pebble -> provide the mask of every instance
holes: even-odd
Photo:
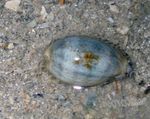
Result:
[[[108,17],[108,19],[107,19],[110,23],[114,23],[114,19],[112,17]]]
[[[129,27],[127,26],[122,26],[117,28],[117,32],[118,32],[123,35],[127,34],[129,30]]]
[[[15,11],[17,11],[19,7],[19,5],[21,1],[22,0],[9,0],[11,1],[7,1],[5,4],[5,8]]]
[[[9,50],[13,49],[14,47],[14,43],[9,43],[7,47]]]
[[[93,119],[93,116],[89,114],[88,113],[85,117],[87,118],[85,119]]]
[[[119,8],[114,4],[109,4],[110,10],[111,11],[115,13],[119,13]]]
[[[14,47],[14,43],[0,43],[0,48],[5,49],[9,49],[10,50],[14,49],[15,45]]]
[[[37,25],[37,29],[41,29],[48,28],[49,27],[49,23],[47,22],[45,23],[39,24]]]
[[[77,90],[81,90],[83,88],[80,86],[73,86],[73,88]]]
[[[44,20],[45,20],[46,16],[47,18],[48,13],[46,11],[45,7],[43,5],[40,13],[41,15],[41,19]]]
[[[91,110],[85,115],[85,119],[95,119],[96,111],[95,110]]]
[[[34,96],[32,97],[37,98],[43,98],[45,96],[41,93],[37,93],[32,95]]]

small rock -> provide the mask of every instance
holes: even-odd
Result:
[[[108,19],[107,19],[110,23],[114,23],[114,19],[112,17],[108,17]]]
[[[85,115],[85,119],[95,119],[95,115],[97,115],[96,111],[95,110],[91,110]],[[106,118],[105,117],[105,119],[106,119]]]
[[[109,4],[110,10],[111,11],[115,13],[119,13],[119,8],[114,4]]]
[[[11,1],[7,1],[5,5],[5,8],[15,11],[17,11],[19,7],[20,1],[21,0],[9,0]]]
[[[14,43],[9,43],[7,47],[9,50],[13,49],[14,47]]]
[[[85,119],[93,119],[93,116],[89,114],[88,113],[85,117],[87,118]]]
[[[11,50],[12,49],[15,47],[14,43],[10,43],[6,42],[7,43],[0,43],[0,48],[5,49]]]
[[[48,13],[46,11],[45,7],[43,5],[40,13],[41,15],[41,19],[44,20],[45,20],[46,16],[47,18]]]
[[[117,32],[121,33],[123,35],[127,34],[129,30],[130,29],[126,26],[122,26],[118,28],[117,27]]]
[[[45,96],[41,93],[37,93],[32,95],[34,96],[32,97],[37,98],[43,98]]]
[[[77,90],[80,90],[84,87],[78,86],[73,86],[73,88]]]
[[[47,27],[49,27],[49,23],[47,22],[45,23],[39,24],[37,25],[37,29],[49,28]]]

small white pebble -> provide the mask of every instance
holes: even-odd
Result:
[[[74,89],[81,90],[83,88],[80,86],[73,86]]]
[[[41,12],[40,12],[42,20],[45,20],[46,16],[47,18],[48,12],[47,14],[46,10],[44,6],[42,6]]]
[[[119,13],[119,8],[114,4],[110,4],[109,7],[110,7],[110,11],[114,12],[115,13]]]
[[[14,47],[14,43],[9,43],[7,47],[9,49],[13,49]]]
[[[9,0],[11,1],[7,1],[5,4],[5,8],[15,11],[17,11],[19,7],[20,1],[21,0]]]
[[[117,95],[116,94],[114,91],[110,94],[113,96]]]
[[[109,17],[108,20],[110,23],[114,23],[114,21],[112,17]]]
[[[37,29],[41,29],[48,28],[49,27],[49,23],[47,22],[45,23],[44,23],[37,25]]]
[[[111,97],[108,93],[107,96],[110,101],[111,99]]]
[[[32,29],[32,32],[35,33],[35,31],[36,30]]]

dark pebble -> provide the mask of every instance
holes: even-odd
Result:
[[[36,98],[43,98],[45,96],[43,94],[39,93],[35,94],[33,94],[33,97]]]

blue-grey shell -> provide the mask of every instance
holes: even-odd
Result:
[[[50,44],[47,49],[45,54],[47,54],[48,61],[49,61],[47,65],[48,70],[57,78],[64,82],[75,85],[82,86],[89,86],[96,85],[100,83],[104,82],[112,78],[122,76],[126,73],[127,65],[127,60],[125,56],[119,51],[111,45],[104,42],[99,39],[95,39],[86,37],[75,36],[71,36],[61,39],[59,39]]]

